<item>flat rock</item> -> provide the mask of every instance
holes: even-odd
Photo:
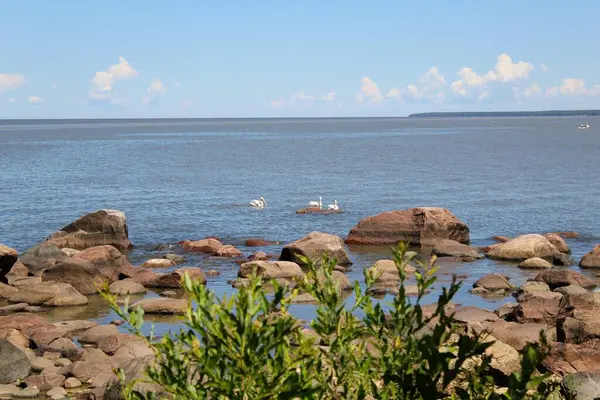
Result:
[[[40,284],[29,285],[20,287],[19,290],[9,297],[8,301],[12,303],[26,303],[32,305],[41,305],[55,297],[60,293],[60,288],[55,283],[38,283]]]
[[[78,337],[80,343],[92,344],[96,344],[103,338],[110,336],[116,336],[120,334],[117,327],[111,324],[107,325],[99,325],[86,330],[83,334]]]
[[[56,322],[52,324],[64,328],[65,328],[68,334],[71,334],[75,332],[87,330],[93,327],[98,325],[98,323],[93,321],[83,320],[69,320],[71,321],[66,321]]]
[[[257,275],[261,277],[265,280],[281,278],[291,279],[295,277],[303,277],[303,272],[301,268],[297,263],[288,261],[251,261],[241,265],[238,273],[238,277],[243,278],[247,278],[251,276],[254,271],[255,271]]]
[[[0,396],[2,397],[7,396],[9,397],[17,393],[21,390],[21,388],[13,384],[0,384]]]
[[[142,267],[151,268],[168,268],[172,267],[176,265],[174,261],[173,261],[169,259],[162,258],[158,259],[152,259],[145,261],[142,265]]]
[[[123,280],[117,281],[110,284],[109,289],[110,293],[117,295],[121,295],[138,294],[146,293],[145,287],[131,278],[128,278]]]
[[[9,384],[21,379],[21,380],[29,376],[31,369],[31,363],[26,354],[16,346],[4,339],[0,339],[0,354],[2,355],[0,358],[0,384]]]
[[[526,281],[519,289],[519,293],[527,293],[544,292],[548,292],[550,291],[550,287],[544,282],[534,281]]]
[[[67,329],[62,327],[51,324],[44,324],[44,325],[31,329],[33,330],[28,331],[30,335],[30,339],[39,347],[43,345],[48,345],[55,340],[62,337],[66,336],[68,332]]]
[[[415,246],[433,246],[437,239],[450,239],[465,244],[469,243],[470,239],[468,226],[446,209],[434,207],[420,207],[404,210],[390,211],[362,219],[349,233],[345,243],[355,245],[396,245],[400,242],[405,242]]]
[[[525,323],[521,324],[516,322],[508,322],[501,319],[493,321],[484,321],[480,329],[486,331],[495,338],[509,345],[518,351],[522,350],[525,345],[531,343],[539,343],[542,330],[549,342],[555,340],[556,332],[555,328],[547,324],[535,323]]]
[[[600,269],[600,244],[595,246],[592,250],[583,256],[579,264],[580,268],[593,269]]]
[[[70,389],[77,388],[82,386],[82,383],[76,378],[72,377],[65,379],[64,386],[65,388]]]
[[[85,215],[51,235],[48,240],[61,248],[69,248],[81,250],[96,246],[109,245],[121,250],[127,249],[133,247],[128,237],[128,228],[125,214],[117,210],[108,210],[104,209],[95,211]]]
[[[533,258],[542,258],[548,260],[554,260],[555,256],[560,253],[556,247],[542,235],[536,234],[529,234],[519,236],[504,243],[501,243],[494,247],[487,253],[487,257],[498,260],[513,261],[521,261]]]
[[[29,386],[37,387],[41,391],[46,391],[51,389],[55,387],[61,387],[64,383],[66,379],[64,375],[49,373],[45,373],[38,375],[32,375],[24,379],[24,382]]]
[[[597,340],[580,344],[564,343],[560,343],[556,342],[551,344],[550,353],[543,363],[546,368],[554,374],[562,376],[569,374],[583,372],[596,373],[600,373],[600,348]]]
[[[508,292],[513,291],[515,287],[509,283],[509,278],[505,275],[497,273],[490,273],[477,280],[473,285],[473,288],[483,288],[490,292],[494,292],[501,291]]]
[[[87,305],[88,301],[87,297],[82,295],[74,288],[70,284],[58,282],[54,284],[60,289],[57,295],[42,304],[45,306],[52,306],[56,307],[63,306],[80,306]]]
[[[437,239],[431,253],[441,257],[452,257],[456,259],[460,259],[462,261],[472,261],[484,258],[475,248],[461,243],[457,241],[448,239]]]
[[[216,256],[221,257],[242,257],[243,255],[244,254],[240,250],[235,247],[231,245],[223,245],[218,251],[216,255]]]
[[[554,269],[550,270],[546,270],[539,273],[533,280],[536,281],[541,281],[547,283],[552,290],[562,286],[567,286],[575,284],[587,289],[592,289],[597,286],[595,282],[580,273],[570,270],[559,270]]]
[[[556,288],[554,291],[560,293],[564,295],[571,294],[585,294],[589,293],[589,291],[578,285],[570,285],[568,286],[564,286]]]
[[[30,360],[31,364],[32,371],[36,372],[40,372],[47,368],[51,367],[50,368],[55,366],[55,362],[52,360],[46,358],[40,357],[36,357]]]
[[[219,251],[224,245],[218,240],[213,238],[208,238],[195,241],[191,241],[187,240],[180,243],[185,251],[202,253],[212,255],[217,255]]]
[[[518,299],[519,304],[514,310],[512,316],[517,322],[524,323],[541,323],[554,324],[558,315],[560,303],[563,296],[559,293],[551,292],[534,292],[520,295]]]
[[[0,299],[7,299],[19,291],[18,289],[14,287],[7,284],[3,283],[0,282]]]
[[[286,261],[293,262],[301,266],[305,263],[300,258],[305,257],[317,265],[322,264],[324,254],[330,259],[335,259],[338,265],[344,266],[353,264],[350,260],[343,241],[340,237],[330,234],[315,231],[298,240],[284,246],[278,261]]]
[[[67,396],[67,392],[64,388],[60,387],[55,387],[47,391],[46,396],[51,398],[52,399],[61,399],[66,397]]]
[[[245,246],[248,247],[261,247],[274,245],[279,244],[279,242],[266,240],[261,238],[250,238],[245,241]]]
[[[487,310],[472,306],[467,306],[465,307],[460,307],[456,309],[454,318],[457,322],[468,323],[475,322],[494,321],[498,319],[498,316],[492,312]]]
[[[40,394],[40,390],[36,387],[27,387],[12,395],[15,398],[35,398]]]
[[[534,258],[530,258],[522,262],[518,265],[519,268],[524,269],[548,269],[552,268],[552,264],[549,262],[541,258],[535,257]]]
[[[139,307],[147,314],[184,314],[188,307],[188,300],[184,299],[158,298],[150,298],[139,301],[131,306],[132,309]]]

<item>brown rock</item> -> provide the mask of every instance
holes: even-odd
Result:
[[[111,358],[99,349],[93,348],[85,348],[80,360],[73,363],[71,373],[74,377],[83,382],[86,382],[96,377],[106,374],[114,375],[112,371],[116,365],[113,365]]]
[[[135,309],[139,307],[147,314],[184,314],[188,307],[188,300],[184,299],[158,298],[151,298],[147,299],[144,299],[132,305],[131,308]]]
[[[152,393],[158,398],[164,398],[169,396],[161,386],[143,379],[145,376],[145,372],[155,360],[154,355],[149,355],[144,357],[133,359],[124,364],[123,368],[125,379],[125,384],[136,382],[131,388],[145,397]],[[107,400],[118,400],[122,398],[122,382],[114,381],[108,385],[104,399]]]
[[[321,263],[324,255],[331,259],[335,259],[339,265],[343,266],[352,264],[349,258],[342,239],[337,236],[325,233],[315,231],[310,233],[306,236],[294,242],[288,244],[283,247],[279,260],[282,261],[290,261],[302,265],[305,263],[299,257],[306,257],[317,265]]]
[[[586,294],[590,292],[578,285],[568,285],[570,286],[565,286],[555,289],[555,291],[564,295],[571,294]]]
[[[124,279],[129,278],[142,285],[148,287],[157,280],[160,275],[150,269],[146,268],[138,267],[134,267],[130,265],[120,269],[121,272],[119,277]]]
[[[31,329],[30,331],[25,331],[26,337],[28,333],[30,338],[39,348],[43,345],[48,345],[56,339],[64,337],[68,332],[66,328],[61,327],[50,324],[45,324]]]
[[[274,245],[279,244],[279,242],[271,241],[259,238],[250,238],[245,241],[245,246],[248,247],[261,247]]]
[[[233,246],[229,245],[223,245],[219,250],[216,255],[220,257],[242,257],[243,253],[238,249]]]
[[[498,320],[498,316],[492,312],[487,310],[472,306],[458,307],[455,312],[455,321],[469,324],[468,323],[489,321],[493,321]]]
[[[122,271],[131,267],[127,259],[114,247],[106,245],[89,248],[66,260],[44,271],[42,277],[43,281],[54,281],[68,283],[83,295],[94,294],[106,283],[110,284],[118,280]]]
[[[518,266],[518,268],[525,269],[548,269],[552,268],[552,264],[542,258],[534,257],[521,262]]]
[[[88,299],[80,293],[68,283],[62,283],[58,282],[55,284],[59,289],[59,293],[51,299],[44,303],[45,306],[80,306],[88,304]]]
[[[23,349],[29,347],[29,340],[19,331],[15,329],[10,328],[6,330],[0,330],[0,338],[5,339],[17,347]],[[5,331],[5,334],[2,332]]]
[[[98,210],[82,217],[58,231],[50,236],[48,240],[60,247],[65,247],[79,250],[97,246],[109,245],[121,250],[127,249],[133,247],[128,237],[128,229],[125,215],[123,212],[115,210]]]
[[[470,242],[468,226],[457,218],[447,209],[432,207],[421,207],[406,210],[385,212],[371,217],[364,218],[349,232],[346,243],[354,245],[395,245],[402,241],[407,242],[412,245],[418,246],[422,245],[429,246],[433,245],[436,239],[450,239],[465,244]]]
[[[386,273],[394,275],[399,276],[398,270],[394,261],[387,259],[383,259],[377,261],[371,268],[376,276],[381,274]],[[417,269],[411,265],[406,265],[404,268],[404,273],[409,274],[414,273]]]
[[[452,257],[459,260],[464,261],[472,261],[484,258],[479,252],[472,247],[458,242],[454,240],[446,239],[437,239],[433,248],[432,253],[440,257]]]
[[[579,236],[579,234],[578,232],[570,231],[558,231],[560,232],[555,232],[555,233],[563,238],[575,238]]]
[[[125,295],[146,293],[146,290],[143,285],[130,278],[128,278],[123,280],[117,281],[110,284],[109,289],[110,293],[123,296]]]
[[[583,256],[579,264],[580,268],[593,269],[600,269],[600,244],[595,246],[592,250]]]
[[[189,252],[196,252],[213,255],[217,255],[219,251],[223,246],[219,240],[210,238],[194,241],[186,241],[182,242],[183,249]]]
[[[542,258],[548,260],[554,260],[555,256],[559,253],[558,249],[543,236],[538,234],[528,234],[519,236],[506,242],[494,247],[487,253],[487,257],[498,260],[513,261],[520,261],[536,257]]]
[[[13,266],[8,274],[8,275],[13,276],[28,276],[29,272],[26,266],[21,262],[17,260]]]
[[[45,320],[40,317],[36,315],[28,314],[14,314],[6,316],[0,316],[0,329],[14,329],[22,332],[25,337],[29,338],[32,332],[37,328],[49,325]]]
[[[183,256],[171,253],[170,253],[163,255],[162,258],[167,259],[172,261],[176,264],[181,264],[185,262],[185,257],[183,257]]]
[[[567,286],[575,284],[588,289],[592,289],[597,286],[595,282],[579,273],[571,270],[546,270],[539,273],[533,280],[547,283],[552,290],[562,286]]]
[[[31,364],[27,356],[23,351],[6,340],[0,338],[0,384],[11,384],[19,379],[23,379],[29,375],[31,370]]]
[[[497,236],[493,236],[492,239],[500,243],[503,243],[508,241],[512,239],[511,238],[504,236],[499,235]]]
[[[60,291],[59,287],[53,283],[39,283],[41,284],[30,285],[22,287],[7,299],[12,303],[27,303],[31,305],[41,305],[58,295]]]
[[[40,391],[47,391],[55,387],[61,387],[64,383],[66,379],[64,375],[50,373],[48,374],[32,375],[26,378],[25,378],[24,382],[29,386],[33,386],[37,387]]]
[[[202,269],[195,267],[185,267],[174,271],[168,274],[160,275],[154,282],[150,284],[150,287],[159,288],[173,288],[175,289],[183,287],[182,284],[185,273],[190,277],[191,280],[199,282],[205,285],[206,281],[206,277]]]
[[[520,370],[520,360],[519,353],[512,347],[507,344],[500,341],[494,341],[492,345],[486,349],[485,354],[486,355],[491,357],[490,366],[493,370],[505,376],[510,376],[511,374]]]
[[[169,259],[159,258],[161,259],[151,259],[144,262],[141,267],[152,268],[169,268],[175,266],[175,262]]]
[[[543,236],[558,249],[561,253],[569,254],[572,252],[571,251],[568,245],[561,236],[555,233],[547,233],[543,235]]]
[[[120,334],[116,326],[110,324],[108,325],[99,325],[86,330],[83,334],[78,337],[79,342],[85,344],[97,344],[100,339],[111,336],[116,336]]]
[[[98,325],[95,321],[82,320],[71,320],[67,321],[56,322],[52,324],[66,329],[69,335],[78,332],[84,331]]]
[[[542,330],[549,341],[555,340],[556,334],[556,329],[549,325],[534,323],[525,323],[521,324],[514,322],[508,322],[501,319],[491,322],[484,322],[482,326],[489,334],[501,341],[520,351],[527,343],[538,343],[540,340],[540,334]]]
[[[7,299],[13,295],[18,292],[18,289],[12,286],[2,283],[0,283],[0,299]]]
[[[58,352],[62,354],[66,354],[70,352],[74,351],[78,349],[77,345],[69,339],[62,337],[64,338],[59,338],[51,342],[47,347],[52,351]]]
[[[265,261],[269,260],[269,256],[266,253],[262,252],[256,252],[248,257],[248,260],[251,261]]]
[[[44,270],[53,266],[69,258],[60,248],[53,243],[49,242],[43,242],[25,251],[19,260],[28,270],[28,274],[36,275],[37,276],[41,275]]]
[[[64,385],[65,388],[70,389],[77,388],[82,386],[82,383],[76,378],[72,377],[66,379]]]
[[[564,342],[578,343],[594,339],[600,338],[600,317],[597,312],[600,308],[600,293],[589,293],[571,294],[565,295],[560,304],[559,318],[557,320],[557,337],[559,341]]]
[[[600,346],[597,341],[592,341],[581,344],[561,343],[551,343],[550,353],[543,363],[544,365],[551,373],[562,376],[573,373],[580,372],[600,372]]]
[[[216,270],[212,269],[214,270],[210,270],[206,272],[206,276],[219,276],[220,274],[220,272]]]
[[[478,280],[473,284],[473,288],[483,288],[490,292],[495,292],[499,291],[508,292],[513,291],[515,287],[509,283],[509,278],[503,274],[495,273],[491,273],[486,275]]]
[[[6,276],[11,270],[18,258],[18,254],[16,250],[12,248],[6,246],[0,243],[0,283],[8,283]]]
[[[252,261],[241,265],[238,273],[238,277],[243,278],[247,278],[251,276],[254,271],[265,280],[281,278],[291,279],[295,277],[303,277],[303,272],[299,265],[293,262],[285,261],[279,261],[275,262],[269,261]]]
[[[536,281],[526,281],[519,289],[519,294],[526,293],[544,292],[548,292],[550,291],[550,287],[544,282]]]
[[[560,302],[563,294],[552,292],[535,292],[522,294],[518,299],[519,305],[514,310],[512,314],[516,321],[522,323],[541,323],[554,324],[558,315]]]

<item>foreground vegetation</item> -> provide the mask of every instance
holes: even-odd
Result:
[[[172,398],[181,399],[455,399],[547,399],[555,388],[546,375],[539,373],[538,368],[548,351],[542,336],[541,344],[528,344],[521,352],[521,370],[507,377],[497,373],[491,367],[490,340],[483,335],[466,332],[446,310],[461,285],[454,279],[449,288],[444,288],[433,311],[426,312],[421,303],[424,294],[435,283],[435,258],[427,266],[416,261],[414,254],[401,244],[394,252],[394,260],[400,279],[398,293],[387,312],[367,294],[377,279],[373,270],[365,270],[365,288],[355,281],[352,305],[345,301],[332,276],[335,260],[326,259],[317,266],[306,259],[308,270],[303,278],[297,280],[294,288],[271,281],[275,290],[267,294],[260,277],[254,277],[230,297],[219,299],[206,287],[185,277],[184,287],[196,307],[187,309],[183,329],[158,341],[148,339],[157,360],[147,371],[146,381],[153,383]],[[302,292],[312,295],[320,305],[309,329],[287,311],[293,297]],[[142,336],[143,311],[118,307],[116,299],[105,293],[115,311],[130,324],[135,333]],[[123,383],[123,396],[127,399],[151,399],[160,397],[156,390],[142,390],[139,380]],[[415,275],[419,295],[410,299],[405,292],[405,267],[410,264],[419,266]]]

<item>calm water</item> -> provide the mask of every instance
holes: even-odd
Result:
[[[226,243],[240,245],[245,238],[257,236],[284,242],[294,240],[315,229],[344,236],[360,218],[387,210],[423,206],[446,207],[470,226],[473,245],[491,244],[490,236],[562,230],[577,230],[583,236],[569,242],[577,259],[600,241],[600,186],[597,174],[600,169],[600,118],[555,118],[447,119],[318,119],[97,122],[83,121],[0,122],[0,242],[23,251],[84,213],[101,208],[120,209],[127,214],[131,241],[138,247],[128,255],[134,264],[157,255],[152,246],[213,235],[221,236]],[[486,300],[466,293],[472,282],[488,272],[504,272],[517,284],[529,276],[511,265],[486,260],[467,264],[443,264],[440,285],[448,281],[450,271],[469,276],[457,301],[495,309],[502,300]],[[189,256],[187,265],[219,269],[223,275],[210,279],[208,284],[221,294],[233,290],[225,282],[236,275],[238,267],[228,262]],[[337,199],[345,213],[325,216],[295,215],[295,210],[323,195],[325,205]],[[359,279],[363,267],[386,255],[379,252],[351,251],[355,264],[349,276]],[[94,306],[70,312],[69,317],[112,318],[99,301]],[[253,210],[242,205],[263,195],[270,205],[264,210]],[[295,310],[301,317],[310,318],[313,307],[296,305]],[[584,121],[593,127],[585,132],[575,128]],[[266,250],[278,254],[279,245]],[[241,247],[248,255],[254,250]]]

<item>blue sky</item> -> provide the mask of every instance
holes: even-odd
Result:
[[[518,110],[600,108],[599,2],[593,0],[484,2],[480,1],[190,1],[154,2],[105,0],[101,3],[76,0],[51,1],[5,0],[0,8],[0,118],[182,117],[383,116],[404,116],[414,112],[478,110]]]

